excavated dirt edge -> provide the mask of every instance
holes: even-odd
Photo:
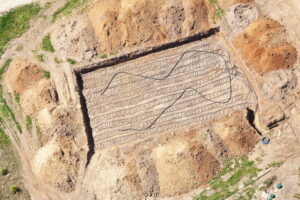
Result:
[[[110,59],[97,63],[92,64],[85,66],[78,66],[74,69],[74,73],[76,82],[76,92],[78,96],[81,107],[85,128],[86,133],[88,142],[88,147],[89,149],[87,155],[86,168],[89,164],[91,159],[95,152],[95,145],[93,136],[92,132],[93,132],[90,122],[90,118],[88,112],[85,95],[84,97],[83,93],[83,89],[84,89],[82,77],[83,74],[89,73],[101,68],[105,68],[110,67],[114,65],[138,58],[154,53],[173,48],[186,44],[208,38],[214,35],[220,31],[219,26],[214,28],[208,30],[208,31],[204,32],[188,37],[168,43],[159,46],[146,48],[141,50],[134,51],[130,53],[117,57]]]

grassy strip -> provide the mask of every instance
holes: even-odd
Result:
[[[1,84],[0,86],[0,116],[3,118],[5,118],[12,121],[16,126],[16,127],[22,134],[22,130],[20,125],[16,119],[14,114],[11,109],[7,104],[6,101],[3,96],[3,89]],[[7,59],[3,65],[1,66],[0,71],[0,81],[2,78],[3,74],[8,66],[9,66],[12,60],[11,59]]]
[[[12,60],[13,59],[7,59],[1,67],[0,70],[0,81],[2,79],[2,75],[3,75],[6,69],[10,64]]]
[[[38,5],[40,4],[32,3],[34,4],[29,4],[12,10],[3,14],[0,18],[0,55],[4,53],[5,46],[7,45],[9,41],[15,38],[20,36],[26,31],[27,31],[30,25],[30,19],[37,15],[41,9],[42,8]]]
[[[30,116],[26,116],[26,127],[27,131],[32,132],[32,118]]]
[[[56,11],[55,12],[52,17],[52,22],[55,22],[58,17],[64,15],[66,16],[67,15],[71,14],[73,10],[79,7],[85,3],[87,1],[83,0],[67,0],[67,2],[63,5],[65,6],[63,6]]]
[[[5,133],[3,129],[0,128],[0,145],[9,145],[10,143],[10,141],[8,137]]]
[[[236,159],[225,162],[225,166],[209,183],[210,187],[214,192],[213,194],[207,195],[208,190],[205,190],[193,199],[196,200],[218,200],[225,199],[236,193],[238,190],[237,186],[245,176],[248,180],[249,183],[257,174],[261,170],[254,166],[254,162],[250,161],[246,158]],[[251,199],[254,193],[253,188],[249,188],[245,190],[246,195]],[[226,180],[224,180],[223,176],[229,173],[233,174]]]
[[[213,23],[217,23],[216,22],[217,19],[221,19],[223,17],[224,13],[224,12],[218,4],[217,0],[209,0],[212,5],[213,5],[215,9],[214,11],[214,15],[212,21],[213,19]]]

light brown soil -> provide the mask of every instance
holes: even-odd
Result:
[[[55,138],[55,144],[59,147],[57,151],[48,159],[46,164],[41,169],[40,178],[47,183],[56,187],[65,192],[69,192],[73,191],[77,180],[78,172],[80,165],[80,161],[83,160],[82,156],[85,156],[82,148],[86,144],[86,139],[81,133],[80,124],[76,124],[76,122],[80,121],[80,117],[76,111],[71,111],[68,109],[60,108],[56,108],[52,113],[54,120],[53,124],[54,126],[55,134],[51,133],[44,133],[42,137],[42,142],[47,144],[47,140],[51,138]]]
[[[248,155],[254,148],[255,146],[258,142],[258,133],[253,129],[249,123],[246,118],[246,113],[244,112],[237,112],[235,113],[230,115],[220,120],[221,122],[222,123],[218,122],[214,123],[214,128],[223,140],[227,148],[228,152],[230,156],[239,157]]]
[[[246,4],[251,4],[255,2],[252,0],[222,0],[217,2],[219,3],[219,4],[221,8],[225,10],[226,9],[237,4],[241,3]]]
[[[28,60],[25,60],[21,59],[19,60],[15,60],[11,63],[9,68],[5,74],[4,81],[5,84],[8,89],[9,92],[15,94],[21,94],[28,88],[35,85],[39,80],[43,79],[43,68],[37,64],[34,63]]]
[[[209,21],[211,7],[207,0],[190,0],[186,1],[178,0],[170,2],[165,0],[162,1],[158,4],[156,0],[144,1],[139,1],[117,0],[110,1],[106,0],[96,4],[89,10],[89,18],[95,30],[96,36],[100,44],[100,53],[114,53],[124,50],[125,48],[154,46],[163,43],[168,42],[183,37],[206,31],[210,28]]]
[[[88,190],[86,194],[93,194],[99,199],[108,199],[108,197],[119,199],[125,198],[129,200],[142,199],[149,197],[156,199],[184,194],[199,187],[211,179],[219,170],[224,160],[232,156],[242,156],[247,154],[252,151],[257,140],[255,133],[251,126],[247,124],[246,116],[246,112],[237,112],[216,122],[221,129],[209,127],[200,128],[196,130],[180,130],[163,134],[158,138],[154,138],[135,144],[129,144],[108,150],[97,151],[90,164],[86,174],[81,193],[83,195]],[[219,131],[223,132],[228,129],[228,134],[224,139]],[[107,184],[100,184],[105,182]]]
[[[236,37],[234,43],[236,47],[241,53],[247,64],[249,66],[258,72],[263,74],[269,72],[273,70],[282,69],[286,69],[293,66],[297,60],[297,51],[292,45],[288,43],[286,39],[286,35],[284,27],[279,23],[271,19],[267,18],[260,18],[252,23],[240,34]]]

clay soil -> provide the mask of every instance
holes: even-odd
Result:
[[[269,72],[273,70],[281,69],[285,69],[289,68],[293,66],[297,60],[297,51],[292,45],[288,43],[286,39],[286,35],[284,27],[279,23],[271,19],[267,18],[260,18],[252,23],[241,33],[236,37],[234,43],[237,49],[240,51],[248,66],[252,68],[256,71],[263,74]]]
[[[210,28],[209,20],[212,16],[213,10],[210,4],[205,0],[190,0],[186,1],[178,0],[170,2],[165,0],[162,1],[158,4],[156,0],[144,1],[115,0],[111,1],[105,0],[94,5],[89,12],[89,18],[95,30],[96,36],[100,45],[100,53],[117,53],[126,49],[129,49],[141,47],[149,47],[154,46],[198,33],[206,31]]]

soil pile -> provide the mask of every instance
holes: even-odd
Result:
[[[212,15],[210,11],[212,9],[208,1],[204,0],[197,1],[195,0],[189,0],[185,1],[181,0],[171,1],[163,0],[158,4],[156,0],[144,1],[139,1],[117,0],[110,1],[106,0],[96,4],[89,10],[89,18],[95,30],[96,36],[100,44],[100,52],[114,53],[127,47],[155,46],[164,43],[205,31],[206,31],[210,28],[209,19]]]
[[[285,69],[293,66],[297,60],[297,51],[286,39],[286,35],[285,30],[283,26],[277,22],[271,19],[265,18],[261,18],[251,23],[251,24],[241,33],[236,37],[234,43],[237,49],[241,52],[242,56],[245,60],[247,65],[252,68],[258,72],[263,74],[277,69]]]

